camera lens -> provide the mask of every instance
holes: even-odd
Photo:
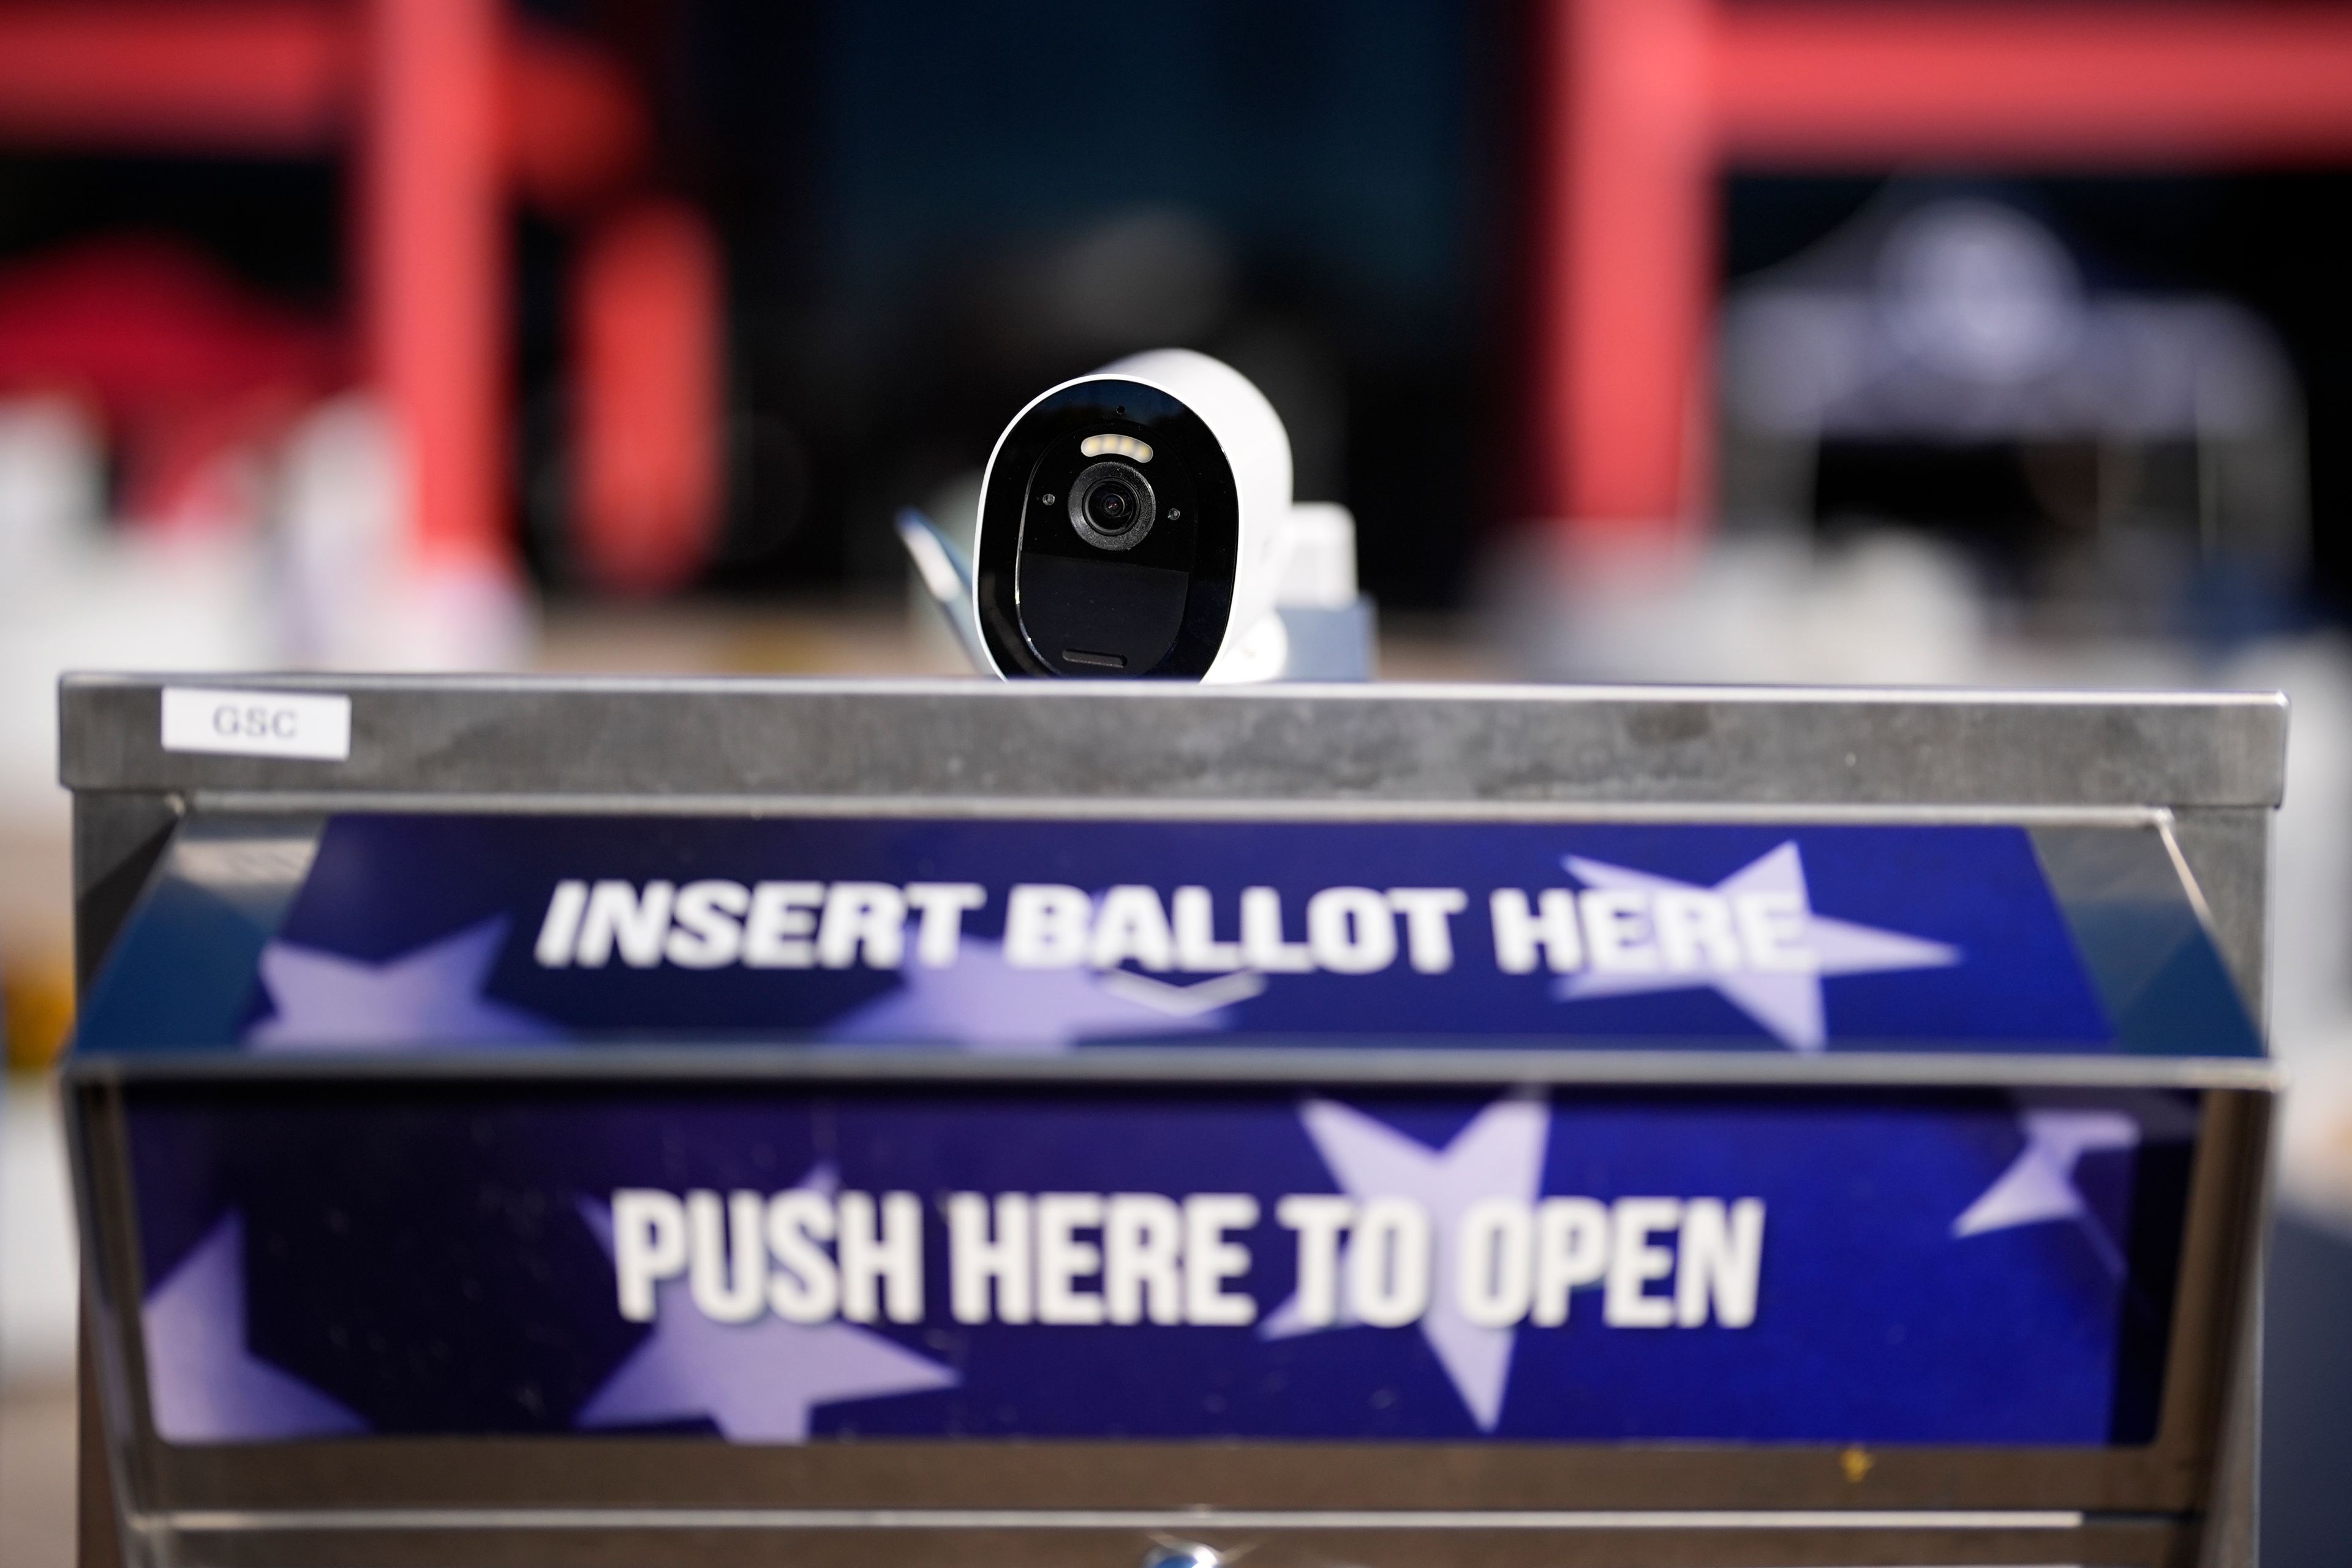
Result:
[[[1068,514],[1075,531],[1089,543],[1100,549],[1118,551],[1132,549],[1149,533],[1156,515],[1156,498],[1150,483],[1139,469],[1125,462],[1103,460],[1080,471],[1068,492]]]
[[[1097,486],[1088,497],[1087,510],[1088,518],[1105,533],[1121,532],[1133,523],[1136,511],[1134,495],[1125,486],[1114,480]]]

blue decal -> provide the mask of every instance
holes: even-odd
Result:
[[[2212,945],[2186,902],[2151,908],[2173,956],[2155,977],[2115,940],[2120,916],[2061,909],[2025,829],[2000,826],[1658,825],[415,816],[342,815],[326,822],[306,879],[238,974],[243,1007],[175,992],[195,966],[170,962],[186,919],[151,937],[135,919],[121,960],[97,987],[81,1037],[89,1049],[174,1048],[209,1018],[213,1047],[292,1053],[701,1039],[1027,1053],[1139,1042],[1645,1044],[1802,1053],[1860,1048],[2257,1054],[2259,1047]]]
[[[126,1087],[152,1410],[166,1440],[204,1443],[364,1432],[390,1435],[681,1433],[755,1444],[904,1437],[2110,1445],[2145,1443],[2154,1432],[2197,1113],[2193,1096],[2117,1090],[2018,1097],[1987,1091],[1055,1089],[453,1085],[336,1080],[271,1087],[133,1082]]]

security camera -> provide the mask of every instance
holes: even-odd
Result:
[[[1160,679],[1223,682],[1270,679],[1283,669],[1287,644],[1275,605],[1284,531],[1292,509],[1292,458],[1287,435],[1272,405],[1247,378],[1222,362],[1188,350],[1162,350],[1131,356],[1047,390],[1023,408],[997,441],[983,478],[971,574],[976,624],[987,667],[1004,678]]]

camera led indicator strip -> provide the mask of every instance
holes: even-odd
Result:
[[[348,696],[243,689],[167,687],[162,692],[160,742],[164,751],[340,762],[349,760],[352,702]]]
[[[1125,458],[1139,463],[1150,464],[1154,455],[1154,449],[1150,444],[1133,437],[1118,434],[1106,434],[1089,437],[1081,442],[1079,450],[1082,456],[1091,458],[1107,456]]]

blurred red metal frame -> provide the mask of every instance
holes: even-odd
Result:
[[[510,193],[562,216],[630,224],[637,214],[600,215],[642,170],[650,140],[646,114],[627,77],[593,47],[541,29],[509,26],[499,0],[216,0],[205,4],[49,2],[0,6],[0,138],[21,145],[268,155],[329,155],[356,145],[363,347],[404,441],[413,486],[416,556],[425,567],[512,573],[513,549],[505,518],[507,253],[503,209]],[[627,317],[637,307],[688,334],[656,374],[645,378],[610,352],[586,356],[607,384],[587,390],[600,432],[626,431],[634,452],[589,441],[575,455],[591,495],[613,492],[597,472],[617,465],[677,477],[674,494],[656,494],[634,525],[682,536],[706,527],[718,447],[713,396],[664,397],[697,373],[717,379],[717,274],[708,267],[593,268],[579,289],[639,289],[637,296],[583,301],[585,313]],[[673,538],[667,550],[622,546],[625,557],[670,563],[694,557]],[[616,586],[667,586],[631,575],[624,562]]]
[[[2065,169],[2352,162],[2352,10],[2198,4],[1863,4],[1841,0],[1748,5],[1715,0],[1553,0],[1543,11],[1534,359],[1534,507],[1580,541],[1664,542],[1685,538],[1701,527],[1711,489],[1711,321],[1716,276],[1717,180],[1727,166],[1871,169],[1916,162]]]

